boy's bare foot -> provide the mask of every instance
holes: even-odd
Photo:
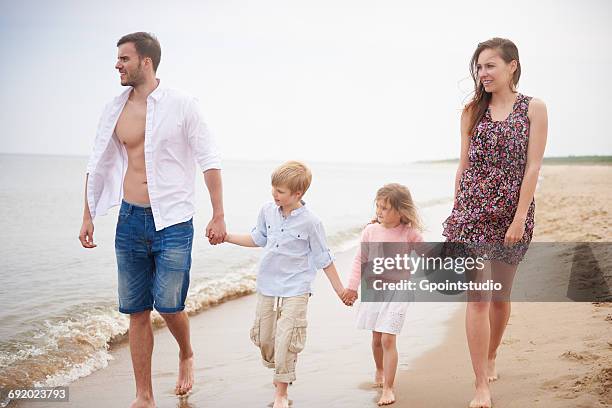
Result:
[[[288,396],[286,395],[276,395],[274,401],[273,408],[288,408],[289,406]]]
[[[155,408],[155,403],[152,397],[150,398],[137,397],[132,403],[131,402],[130,408]]]
[[[392,388],[383,388],[382,394],[377,404],[380,406],[393,404],[395,401],[395,396]]]
[[[193,352],[190,356],[186,357],[181,357],[179,354],[179,374],[175,389],[175,395],[185,395],[191,391],[193,384],[194,380],[193,371]]]
[[[383,370],[377,370],[375,375],[375,379],[373,384],[373,388],[381,388],[383,387],[384,379],[384,375]]]
[[[498,380],[499,378],[498,374],[496,370],[496,362],[495,358],[488,360],[488,382],[493,382]]]
[[[475,396],[469,404],[469,408],[491,408],[492,406],[491,395],[488,386],[480,387],[476,389]]]

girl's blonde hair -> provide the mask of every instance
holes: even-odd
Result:
[[[383,200],[393,208],[400,213],[401,218],[400,222],[418,230],[423,231],[424,227],[417,210],[417,208],[407,187],[397,183],[391,183],[383,186],[377,192],[375,202]],[[372,223],[378,223],[376,216],[372,221]]]

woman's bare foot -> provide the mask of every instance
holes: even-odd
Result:
[[[487,384],[487,386],[480,387],[476,388],[476,392],[474,397],[469,404],[469,408],[492,408],[491,396],[490,391]]]
[[[395,401],[395,396],[392,388],[383,388],[382,394],[377,404],[380,406],[393,404]]]
[[[276,395],[274,401],[273,408],[288,408],[289,406],[288,396],[286,395]]]
[[[137,397],[132,403],[131,402],[130,408],[155,408],[155,403],[152,397],[150,398]]]
[[[193,371],[193,353],[189,357],[181,357],[179,354],[179,374],[175,389],[175,395],[185,395],[191,391],[193,384],[194,380]]]
[[[375,375],[375,379],[373,384],[373,388],[381,388],[383,387],[384,379],[384,374],[383,370],[377,370]]]
[[[495,358],[488,360],[488,370],[487,368],[488,376],[488,382],[493,382],[498,380],[499,378],[498,374],[496,370],[496,362]]]

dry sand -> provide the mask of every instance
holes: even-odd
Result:
[[[499,380],[491,386],[495,408],[513,407],[590,408],[612,406],[612,303],[524,303],[514,303],[510,320],[498,357]],[[533,241],[554,242],[612,241],[610,207],[612,200],[612,166],[551,165],[543,167],[541,184],[536,194],[536,226]],[[465,307],[459,313],[449,321],[450,331],[445,343],[418,359],[414,369],[400,372],[397,407],[465,407],[472,396],[473,378],[464,329]],[[609,281],[612,271],[605,270]]]

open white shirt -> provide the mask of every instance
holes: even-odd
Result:
[[[147,186],[156,230],[189,220],[195,214],[195,187],[196,161],[202,171],[222,168],[214,140],[207,128],[199,108],[197,99],[174,89],[165,88],[160,84],[147,98],[144,146]],[[115,134],[116,124],[133,87],[129,87],[106,106],[100,119],[92,153],[87,168],[88,177],[87,192],[87,199],[92,219],[97,215],[105,215],[109,209],[120,204],[123,197],[123,182],[128,163],[126,150]]]

